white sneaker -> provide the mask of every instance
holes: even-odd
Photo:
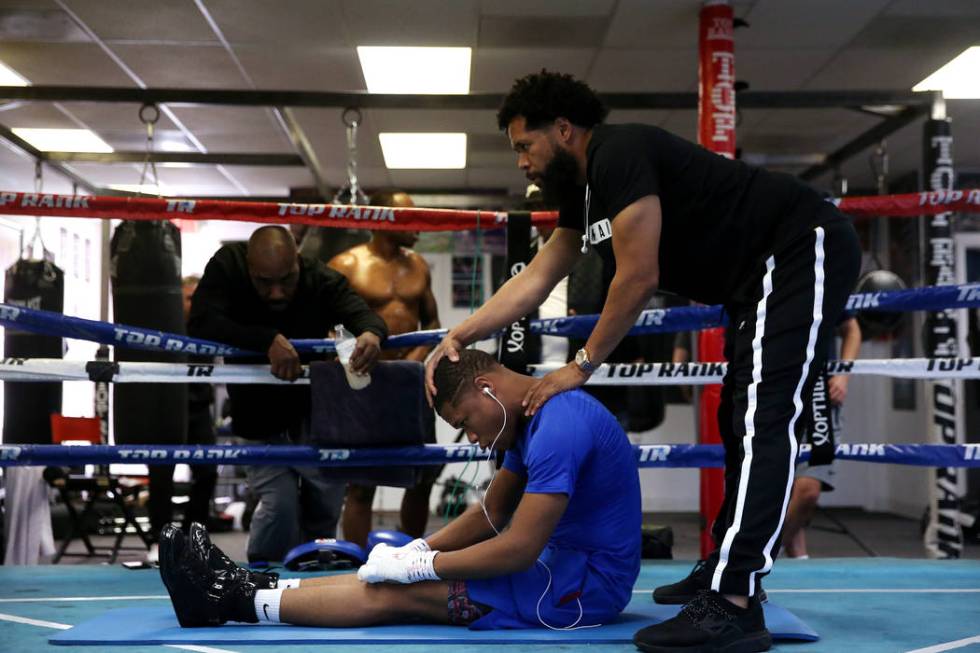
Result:
[[[150,545],[150,546],[146,554],[146,562],[154,565],[159,563],[159,546],[156,542]]]

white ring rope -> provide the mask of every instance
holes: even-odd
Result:
[[[269,372],[269,365],[125,362],[111,364],[55,359],[35,359],[5,358],[0,361],[0,381],[42,382],[103,380],[118,383],[169,383],[266,384],[287,385],[291,383],[277,379]],[[711,363],[658,363],[602,364],[587,383],[594,386],[707,385],[720,383],[728,366],[725,362]],[[867,375],[914,379],[980,379],[980,357],[960,358],[864,359],[852,361],[831,361],[827,366],[828,374]],[[559,368],[560,364],[531,365],[532,374],[537,377]],[[105,371],[112,364],[113,374],[95,379],[90,372],[92,364]],[[304,365],[302,376],[293,384],[309,384],[309,367]]]

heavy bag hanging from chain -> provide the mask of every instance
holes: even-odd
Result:
[[[182,303],[181,274],[181,246],[179,230],[170,222],[123,221],[114,231],[110,246],[114,322],[178,334],[186,334]],[[113,389],[113,419],[116,444],[178,444],[186,441],[187,417],[187,388],[181,384],[116,384]],[[186,362],[186,355],[114,347],[116,361]]]
[[[62,412],[62,382],[8,382],[4,383],[3,441],[7,444],[52,444],[50,414]],[[4,302],[29,308],[62,313],[64,301],[64,272],[50,261],[20,259],[6,270]],[[61,337],[34,334],[6,327],[4,337],[4,356],[11,358],[62,358],[64,345]]]

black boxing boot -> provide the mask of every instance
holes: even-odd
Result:
[[[156,543],[159,546],[158,563],[162,580],[172,596],[170,581],[168,575],[164,573],[163,556],[163,550],[165,546],[168,556],[175,560],[182,556],[186,547],[186,537],[184,533],[173,524],[167,524],[162,528]]]
[[[193,522],[190,526],[188,535],[189,545],[193,552],[203,560],[211,570],[215,572],[223,571],[234,573],[244,574],[249,582],[255,584],[258,589],[276,589],[279,577],[278,573],[267,573],[255,572],[238,566],[219,548],[212,543],[205,527],[201,523]]]
[[[185,628],[218,626],[229,621],[257,623],[254,605],[254,598],[258,587],[248,580],[242,569],[214,571],[209,568],[205,560],[195,553],[187,543],[184,535],[178,528],[169,526],[162,529],[160,541],[160,574],[171,598],[179,624]]]

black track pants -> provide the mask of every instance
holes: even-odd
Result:
[[[711,588],[726,594],[753,595],[757,575],[769,573],[779,548],[780,536],[793,482],[798,437],[806,422],[805,413],[817,374],[825,362],[825,352],[855,284],[860,265],[860,246],[853,226],[847,221],[834,221],[817,228],[776,251],[765,262],[758,285],[757,302],[727,307],[730,321],[726,334],[725,354],[730,366],[724,380],[718,418],[726,454],[725,497],[712,531],[718,548],[709,559],[714,569]]]

